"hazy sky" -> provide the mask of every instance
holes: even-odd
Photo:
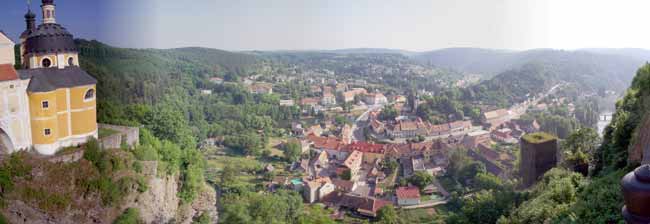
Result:
[[[625,47],[650,48],[650,32],[647,11],[650,7],[650,1],[646,0],[424,0],[401,0],[397,1],[377,0],[204,0],[181,1],[177,0],[118,0],[104,1],[72,0],[56,0],[57,7],[65,7],[69,10],[57,13],[58,17],[70,18],[67,25],[79,37],[104,41],[117,46],[145,48],[168,48],[190,46],[200,46],[231,50],[331,49],[368,47],[373,48],[392,48],[421,51],[451,47],[471,47],[517,49],[548,48],[571,49],[593,47],[621,48]],[[0,18],[8,27],[23,26],[24,1],[14,0],[3,0],[0,4]],[[87,5],[88,9],[77,12],[70,10],[82,6],[72,4]],[[4,5],[6,1],[17,2],[6,9]],[[94,11],[96,16],[78,16]],[[11,12],[11,17],[4,15],[4,11]],[[6,25],[0,23],[0,30]]]

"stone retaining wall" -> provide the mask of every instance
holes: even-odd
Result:
[[[103,137],[99,139],[100,144],[102,147],[107,149],[120,148],[123,141],[130,147],[135,146],[139,144],[139,127],[133,127],[121,126],[105,124],[98,124],[100,129],[108,129],[113,130],[119,132],[109,136]]]

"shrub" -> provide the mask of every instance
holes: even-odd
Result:
[[[148,190],[148,186],[146,180],[144,176],[139,176],[137,180],[138,188],[137,187],[138,192],[142,193]]]
[[[143,223],[140,219],[139,210],[136,208],[128,208],[112,223],[117,224],[136,224]]]
[[[136,147],[133,151],[133,153],[136,158],[136,159],[144,161],[154,161],[158,160],[158,154],[154,148],[150,145],[143,145]]]
[[[206,213],[208,212],[204,212],[192,223],[195,224],[207,224],[211,223],[211,217]]]

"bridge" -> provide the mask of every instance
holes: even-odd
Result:
[[[604,114],[600,114],[598,120],[600,122],[608,122],[612,120],[613,118],[613,114],[611,113],[606,113]]]

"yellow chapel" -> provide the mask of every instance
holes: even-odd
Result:
[[[36,15],[29,10],[25,16],[26,29],[20,37],[20,57],[22,62],[19,70],[14,70],[14,44],[4,33],[0,32],[0,109],[0,150],[5,153],[32,148],[42,154],[50,155],[56,153],[60,148],[85,143],[89,137],[98,137],[96,117],[96,80],[79,67],[78,50],[74,42],[73,36],[61,25],[56,22],[54,0],[42,0],[42,23],[36,26]]]

